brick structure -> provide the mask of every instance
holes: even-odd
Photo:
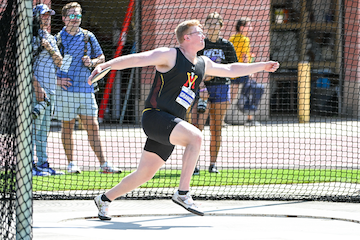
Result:
[[[360,69],[359,57],[360,41],[359,43],[360,35],[359,37],[360,31],[359,23],[360,17],[360,1],[346,0],[344,3],[344,51],[343,50],[344,58],[344,75],[343,98],[343,108],[342,112],[345,116],[358,118],[360,115],[359,90]]]

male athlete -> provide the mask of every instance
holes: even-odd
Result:
[[[124,178],[119,184],[94,199],[99,211],[98,215],[101,220],[111,220],[108,210],[110,202],[138,187],[152,178],[172,153],[175,145],[185,146],[185,150],[182,159],[182,169],[179,188],[172,197],[173,201],[193,213],[201,216],[205,215],[194,202],[190,194],[190,182],[199,154],[203,138],[201,131],[193,125],[184,120],[187,110],[190,106],[200,83],[206,75],[232,78],[242,76],[261,71],[275,72],[280,63],[270,61],[250,64],[239,63],[227,64],[218,64],[203,56],[197,56],[197,51],[204,49],[204,35],[199,20],[189,20],[181,23],[176,27],[175,32],[179,44],[178,48],[168,48],[164,47],[145,52],[118,57],[97,66],[87,80],[90,85],[92,77],[103,69],[110,66],[115,70],[137,67],[156,66],[156,73],[153,85],[145,104],[142,119],[142,127],[148,137],[137,170]]]

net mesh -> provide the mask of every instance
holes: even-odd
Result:
[[[196,108],[188,117],[194,124],[194,115],[203,125],[204,140],[197,166],[200,172],[191,179],[191,191],[195,199],[210,199],[315,200],[360,202],[359,139],[358,43],[357,39],[359,15],[358,1],[332,0],[314,0],[230,1],[226,4],[222,1],[106,1],[79,1],[82,8],[81,27],[89,31],[88,54],[94,60],[100,47],[106,60],[119,56],[150,50],[159,47],[178,47],[174,32],[175,26],[186,19],[199,19],[208,35],[210,29],[204,22],[209,13],[218,12],[224,20],[220,36],[228,40],[235,34],[238,20],[245,16],[250,19],[251,27],[248,26],[249,52],[237,55],[238,60],[258,62],[272,60],[281,62],[279,70],[274,73],[259,72],[242,81],[238,89],[231,85],[229,92],[233,98],[226,108],[223,121],[215,109],[216,104],[209,100],[207,106],[211,116],[197,112]],[[33,120],[32,153],[35,167],[47,162],[57,175],[40,176],[43,172],[33,172],[32,191],[34,199],[90,199],[114,186],[126,176],[135,170],[140,160],[146,138],[140,123],[145,100],[150,90],[155,74],[155,67],[145,67],[112,72],[98,82],[98,89],[95,93],[95,101],[98,107],[99,132],[93,131],[91,121],[84,117],[84,108],[91,112],[90,101],[75,111],[64,110],[64,104],[72,104],[80,99],[75,96],[65,95],[61,87],[52,88],[56,82],[40,82],[50,98],[52,105],[45,107],[43,115],[49,114],[48,131]],[[17,56],[24,49],[16,49],[16,33],[25,30],[18,30],[17,12],[19,1],[1,1],[0,49],[1,72],[0,103],[1,213],[1,239],[12,239],[15,229],[16,190],[15,182],[18,162],[24,159],[16,159],[19,116],[15,112],[20,110],[18,104],[21,93],[17,91],[16,81],[21,77],[21,70],[15,68]],[[178,187],[184,148],[176,146],[174,151],[166,163],[150,181],[123,196],[123,198],[169,198]],[[41,1],[57,12],[51,18],[51,25],[47,30],[52,36],[63,30],[62,7],[70,1]],[[48,74],[49,68],[41,68],[36,61],[44,61],[47,50],[41,49],[36,57],[36,44],[32,43],[34,58],[34,75]],[[75,118],[68,126],[74,126],[72,148],[62,128],[61,114]],[[68,74],[59,75],[72,78],[70,91],[84,91],[78,80],[79,72],[70,68]],[[120,174],[101,174],[100,160],[104,160],[124,171]],[[67,46],[67,39],[62,37],[64,60],[69,48],[81,55],[84,51],[84,41],[72,47]],[[69,157],[79,168],[81,174],[69,174]],[[209,165],[215,158],[219,174],[209,173]],[[39,102],[36,94],[25,101],[32,102],[31,110]],[[234,41],[235,50],[239,51],[244,44]],[[79,61],[79,65],[74,68],[84,68],[84,63]],[[33,28],[29,23],[28,31],[32,32]],[[225,51],[225,57],[234,53]],[[41,2],[34,1],[32,8]],[[52,94],[51,89],[55,89],[57,94]],[[213,138],[220,135],[222,140]],[[249,121],[249,115],[253,117],[253,121]]]
[[[16,189],[15,185],[16,173],[16,102],[16,33],[17,29],[16,20],[16,16],[17,10],[16,1],[7,1],[7,3],[2,3],[2,7],[0,17],[0,60],[1,64],[0,79],[1,83],[0,92],[0,151],[0,193],[1,223],[2,227],[0,231],[0,239],[14,239],[16,232],[15,220],[16,212]]]

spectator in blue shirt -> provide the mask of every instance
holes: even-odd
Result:
[[[56,73],[56,66],[59,67],[62,65],[62,57],[57,46],[55,39],[48,31],[51,21],[51,15],[55,15],[55,11],[51,9],[45,4],[39,4],[33,8],[34,27],[32,43],[33,49],[33,67],[34,75],[33,79],[34,95],[34,99],[33,103],[35,113],[34,117],[33,138],[33,143],[36,147],[37,165],[34,164],[33,171],[33,176],[43,176],[64,174],[65,173],[50,168],[47,153],[47,138],[50,130],[51,116],[54,109],[56,85],[57,78]],[[37,104],[43,103],[47,98],[50,102],[50,106]],[[39,109],[43,108],[43,112],[36,112],[35,109]]]
[[[63,64],[58,72],[58,97],[56,114],[56,118],[62,121],[62,133],[61,137],[66,156],[69,163],[67,171],[70,173],[81,173],[80,169],[74,161],[74,139],[73,135],[76,118],[79,114],[83,127],[87,132],[90,145],[99,160],[102,173],[121,173],[121,170],[112,166],[106,160],[100,139],[99,128],[99,124],[97,119],[98,109],[94,93],[94,88],[86,82],[91,73],[90,69],[105,61],[105,58],[101,48],[94,34],[89,31],[80,28],[82,13],[82,9],[80,4],[76,2],[70,2],[63,7],[62,12],[62,19],[65,25],[61,31],[56,36],[60,51],[63,56]]]

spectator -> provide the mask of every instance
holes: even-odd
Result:
[[[137,170],[123,178],[121,182],[103,194],[98,195],[94,200],[98,209],[98,217],[102,220],[111,220],[109,213],[109,204],[115,199],[133,190],[151,179],[167,160],[173,151],[175,144],[185,147],[182,159],[182,169],[178,191],[173,195],[172,200],[189,211],[198,215],[205,215],[193,202],[190,192],[190,182],[199,154],[203,138],[200,130],[184,120],[187,112],[192,103],[199,85],[205,75],[228,77],[233,77],[245,75],[264,70],[274,72],[280,65],[276,62],[266,62],[247,65],[236,63],[230,65],[218,64],[205,57],[196,54],[205,47],[204,36],[199,20],[190,20],[181,23],[176,27],[175,32],[180,46],[176,48],[168,48],[164,47],[144,52],[119,57],[99,65],[94,70],[88,80],[91,84],[91,79],[104,68],[110,67],[114,70],[119,70],[136,67],[155,66],[156,72],[153,84],[145,104],[142,119],[142,126],[147,138]]]
[[[102,173],[121,173],[121,170],[110,165],[106,160],[100,139],[99,128],[99,124],[97,118],[98,108],[94,93],[94,88],[87,83],[87,79],[91,73],[90,69],[105,61],[105,58],[101,48],[94,34],[89,31],[80,28],[82,13],[82,9],[79,3],[75,2],[70,2],[63,7],[62,12],[62,19],[65,25],[61,31],[56,36],[57,43],[63,58],[63,64],[58,73],[58,86],[57,119],[62,121],[62,142],[68,162],[67,172],[72,173],[80,173],[80,169],[74,161],[74,138],[73,134],[76,118],[79,114],[83,127],[87,132],[89,142],[92,149],[95,153],[100,163],[100,168]]]
[[[33,116],[34,120],[33,135],[33,149],[35,144],[36,147],[37,164],[33,166],[33,176],[37,176],[60,175],[65,173],[60,171],[56,171],[50,167],[47,154],[47,140],[50,129],[51,117],[54,110],[55,102],[56,80],[57,82],[56,71],[56,66],[59,67],[62,65],[62,57],[56,44],[55,38],[48,32],[51,22],[51,15],[55,15],[55,11],[51,9],[45,4],[39,4],[33,8],[33,37],[32,41],[33,51],[33,67],[34,75],[33,79],[34,97],[33,106],[34,104]],[[49,101],[50,106],[47,106]]]
[[[192,123],[202,131],[209,115],[210,117],[210,132],[211,136],[210,143],[210,165],[208,169],[209,173],[219,173],[216,163],[221,144],[223,123],[230,100],[230,78],[227,78],[207,75],[205,81],[206,88],[209,96],[208,98],[209,106],[203,114],[199,114],[197,110],[198,103],[202,103],[202,98],[200,98],[199,102],[195,103],[192,113]],[[207,37],[205,40],[205,48],[198,53],[201,55],[205,55],[215,62],[225,64],[237,62],[237,57],[232,43],[220,37],[222,26],[223,28],[223,20],[220,14],[213,12],[208,15],[205,22],[205,28],[207,33]],[[199,175],[199,168],[195,168],[194,175]]]
[[[231,97],[232,101],[237,101],[237,104],[240,110],[247,114],[247,120],[244,125],[247,126],[258,126],[262,124],[254,120],[254,115],[257,109],[264,91],[264,86],[261,84],[257,84],[255,80],[251,79],[251,76],[244,76],[232,80],[231,85]],[[254,54],[251,54],[250,49],[250,40],[248,36],[249,32],[252,31],[251,20],[252,19],[244,17],[237,21],[236,28],[236,34],[230,37],[229,41],[233,43],[239,62],[250,63],[254,61]],[[239,84],[244,84],[239,98],[238,100]]]

